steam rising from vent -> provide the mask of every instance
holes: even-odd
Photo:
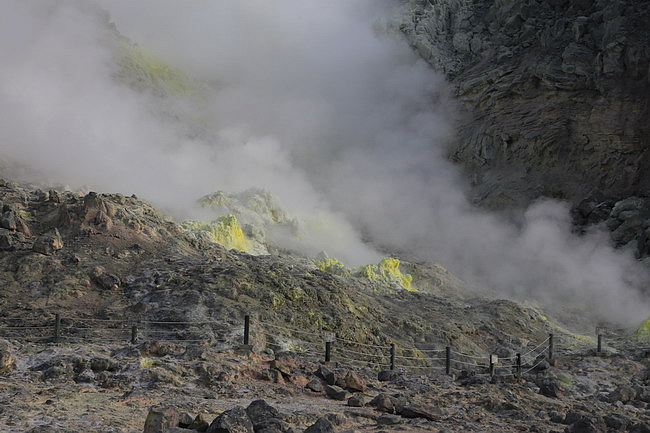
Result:
[[[454,107],[443,79],[417,58],[387,23],[397,2],[372,0],[312,2],[302,0],[194,1],[190,4],[166,0],[76,2],[72,1],[5,0],[0,7],[0,134],[0,157],[35,171],[50,181],[102,190],[138,194],[182,218],[200,216],[194,206],[196,198],[218,190],[238,192],[261,187],[271,191],[291,215],[310,221],[310,228],[301,241],[285,238],[286,245],[313,255],[324,249],[332,256],[354,264],[378,262],[379,254],[362,240],[361,232],[375,244],[422,259],[439,261],[474,284],[500,289],[503,294],[552,302],[583,300],[597,316],[632,322],[648,315],[648,302],[638,289],[648,277],[627,252],[611,250],[602,232],[578,238],[572,235],[566,205],[542,200],[526,211],[521,225],[514,226],[494,215],[473,209],[463,195],[463,180],[445,158],[445,146],[453,134]],[[161,83],[125,79],[125,49],[131,69],[173,66],[164,75],[177,81],[170,91]]]

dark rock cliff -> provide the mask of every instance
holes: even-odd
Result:
[[[460,125],[460,137],[452,151],[452,159],[465,164],[475,183],[475,200],[486,207],[499,208],[522,205],[540,196],[556,197],[576,203],[596,192],[607,198],[616,200],[633,195],[646,195],[650,189],[650,178],[643,175],[650,164],[649,60],[650,56],[650,1],[558,0],[414,0],[407,3],[401,24],[401,30],[424,59],[448,76],[467,112]]]
[[[629,202],[645,203],[650,193],[650,177],[645,175],[650,167],[650,0],[609,1],[597,0],[413,0],[406,3],[399,27],[416,51],[436,69],[447,75],[465,112],[459,125],[459,138],[450,151],[450,158],[465,167],[474,185],[473,200],[482,206],[495,209],[516,208],[543,196],[566,200],[573,204],[576,224],[583,225],[604,222],[612,232],[614,242],[619,246],[634,242],[639,257],[647,256],[650,220],[643,216],[650,212],[650,206],[637,206],[630,212],[614,212]]]

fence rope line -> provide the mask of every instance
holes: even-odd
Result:
[[[430,358],[414,357],[404,356],[396,355],[395,357],[398,359],[402,359],[417,360],[424,361]]]
[[[442,357],[434,357],[430,358],[426,358],[427,361],[446,361],[446,358]]]
[[[365,366],[396,367],[396,360],[415,361],[412,365],[399,365],[400,368],[418,370],[447,370],[457,372],[466,367],[475,376],[490,376],[496,373],[504,377],[530,373],[546,360],[553,357],[553,341],[565,342],[556,353],[565,356],[575,355],[598,342],[599,352],[602,346],[627,343],[626,350],[650,350],[650,336],[632,335],[608,335],[604,332],[597,334],[598,338],[580,338],[569,335],[550,335],[543,341],[520,355],[497,358],[503,362],[486,365],[489,355],[479,356],[454,350],[449,345],[443,349],[408,349],[406,345],[401,348],[396,344],[384,345],[364,343],[335,337],[331,340],[327,337],[331,332],[313,332],[256,320],[252,327],[249,316],[244,316],[244,344],[249,344],[251,327],[255,334],[270,337],[264,344],[288,350],[307,357],[322,357],[324,353],[327,361],[332,356],[345,362],[361,364]],[[78,341],[90,344],[115,343],[130,344],[142,339],[184,344],[207,343],[230,344],[227,340],[242,331],[242,327],[234,326],[234,322],[200,321],[168,321],[138,320],[133,318],[107,319],[76,317],[63,317],[58,313],[51,317],[10,317],[0,318],[0,333],[3,337],[37,343],[45,342]],[[446,353],[444,357],[438,356],[426,357],[426,354],[437,354]],[[417,356],[408,356],[409,350],[416,350]],[[522,372],[521,364],[531,367]],[[435,361],[445,361],[444,366]],[[395,349],[403,353],[397,356]],[[483,372],[491,367],[490,373]],[[521,362],[514,366],[514,360]],[[388,338],[381,339],[385,341],[392,341]],[[29,326],[44,324],[48,326]],[[518,367],[517,373],[511,372]],[[535,343],[529,341],[527,346]]]
[[[302,355],[304,354],[313,356],[318,357],[323,356],[320,353],[307,350],[303,351],[302,351],[294,349],[289,351]],[[284,346],[281,345],[276,343],[270,343],[269,341],[268,345],[271,346],[277,347],[284,350]]]
[[[24,330],[44,329],[51,329],[54,327],[52,326],[2,326],[1,325],[0,330],[5,329],[19,330],[26,329]]]
[[[283,330],[291,332],[299,333],[304,335],[308,335],[321,337],[323,333],[315,333],[307,331],[300,330],[292,328],[285,327],[273,324],[266,322],[259,321],[258,323],[262,325],[268,326],[274,328]]]
[[[297,342],[310,347],[314,349],[318,350],[319,346],[315,343],[309,342],[302,340],[290,337],[283,336],[279,336],[272,334],[268,333],[264,333],[262,332],[261,334],[267,337],[271,337],[277,341],[279,341],[283,339],[287,339],[292,342]],[[275,345],[279,347],[283,347],[284,346],[279,343],[267,342],[266,344],[272,345],[271,344]]]
[[[67,326],[63,326],[59,329],[64,330],[85,330],[106,331],[113,331],[117,330],[121,331],[125,330],[129,330],[132,328],[130,327],[125,326],[119,327],[81,327]]]
[[[474,367],[478,367],[482,366],[482,365],[470,362],[463,361],[457,360],[452,358],[451,361],[452,363],[456,363],[461,365],[465,365]]]
[[[131,320],[127,319],[102,319],[90,318],[72,317],[66,316],[61,318],[62,321],[82,321],[103,322],[114,322],[112,323],[121,322],[127,322]]]
[[[376,357],[374,358],[380,357],[384,357],[387,355],[368,354],[370,353],[359,352],[339,347],[335,347],[332,349],[336,352],[341,351],[358,355],[372,357]]]
[[[513,361],[517,359],[517,358],[516,354],[515,356],[507,357],[499,357],[500,362],[502,360],[508,360]]]
[[[452,350],[451,352],[452,354],[456,354],[467,358],[481,360],[482,360],[486,358],[483,356],[477,356],[466,354]]]
[[[539,356],[543,356],[549,347],[550,346],[545,346],[536,354],[532,357],[526,357],[522,356],[522,363],[526,364],[527,363],[534,362]],[[529,354],[531,353],[530,351]]]
[[[422,370],[427,369],[432,369],[436,370],[443,369],[444,371],[445,367],[443,366],[403,366],[403,368],[408,369],[418,369]]]
[[[337,337],[336,341],[351,344],[359,345],[359,346],[376,348],[385,349],[389,349],[390,347],[391,346],[377,345],[369,344],[357,342],[356,341],[339,338]]]
[[[549,337],[534,348],[527,352],[527,353],[520,355],[523,357],[524,357],[531,353],[535,351],[548,342],[549,342],[550,338],[551,337]]]
[[[91,343],[93,342],[89,342],[84,338],[80,337],[66,336],[61,336],[60,339],[66,341],[84,343]],[[124,339],[104,339],[103,338],[102,343],[107,342],[112,343],[116,343],[129,344],[127,343],[129,342]]]
[[[293,341],[297,341],[313,345],[317,345],[317,343],[304,340],[303,339],[291,336],[276,334],[274,334],[270,332],[261,330],[262,331],[258,331],[259,334],[269,337],[281,339],[288,339]]]
[[[420,349],[416,347],[417,350],[423,353],[444,353],[445,351],[445,349]]]
[[[542,359],[537,362],[537,363],[527,370],[522,373],[526,374],[532,371],[533,370],[543,362],[546,360],[544,359]]]
[[[341,359],[345,361],[352,362],[367,364],[385,367],[389,366],[389,364],[373,362],[372,361],[356,360],[358,359],[349,358],[341,356],[338,356],[337,359]]]
[[[141,321],[138,323],[145,324],[168,325],[190,325],[201,326],[213,324],[218,324],[218,322],[214,321],[193,322],[187,321]]]

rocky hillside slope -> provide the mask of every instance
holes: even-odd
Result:
[[[463,164],[471,175],[475,186],[475,201],[490,208],[518,207],[542,196],[565,199],[576,205],[585,200],[593,202],[587,214],[600,204],[614,202],[633,196],[648,196],[650,184],[645,174],[650,166],[650,47],[650,2],[646,0],[613,1],[595,0],[495,0],[411,0],[405,6],[401,29],[417,52],[436,69],[445,73],[453,85],[465,112],[459,127],[460,136],[451,150],[451,158]],[[603,221],[602,205],[590,220]]]
[[[240,339],[243,316],[248,313],[253,319],[313,332],[318,343],[322,331],[335,332],[340,337],[368,344],[388,344],[399,341],[400,350],[407,354],[453,342],[465,351],[485,353],[500,349],[508,351],[527,345],[529,340],[542,339],[551,331],[573,335],[549,320],[537,309],[509,302],[462,296],[469,289],[438,264],[403,264],[404,268],[414,275],[412,292],[385,280],[323,271],[313,261],[283,253],[255,256],[235,250],[227,250],[201,233],[187,230],[137,198],[120,195],[39,190],[4,181],[0,185],[0,197],[3,211],[0,232],[0,315],[7,319],[29,316],[49,320],[57,313],[69,317],[142,321],[221,322],[218,328],[176,333],[174,338],[217,340],[227,343]],[[268,343],[288,347],[292,345],[291,336],[279,336],[258,338],[260,349]]]
[[[178,224],[135,196],[47,190],[0,180],[0,283],[0,430],[10,432],[52,433],[85,431],[144,432],[252,431],[261,432],[410,431],[502,432],[507,431],[602,431],[607,425],[639,432],[648,431],[648,375],[644,349],[627,336],[608,335],[604,352],[596,355],[594,338],[575,334],[536,308],[511,302],[470,296],[464,284],[439,265],[402,263],[405,271],[413,275],[411,291],[388,280],[320,270],[317,262],[282,252],[257,256],[220,246],[211,237]],[[273,414],[273,425],[258,425],[252,410],[260,405]],[[332,361],[322,366],[325,336],[334,332]],[[244,315],[251,316],[250,345],[242,344]],[[452,348],[451,376],[444,375],[445,346]],[[549,348],[548,333],[555,334],[554,367],[546,359]],[[522,381],[514,378],[513,361],[522,352]],[[500,358],[492,379],[487,368],[490,353]],[[396,369],[387,371],[390,345],[394,345]],[[257,401],[261,397],[271,402],[271,408]]]

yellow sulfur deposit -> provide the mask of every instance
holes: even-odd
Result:
[[[375,280],[379,279],[380,275],[377,272],[377,265],[372,265],[368,264],[370,265],[363,265],[359,268],[358,273],[361,276],[367,279],[371,280]]]
[[[357,275],[373,281],[380,281],[396,285],[410,291],[416,291],[416,289],[412,287],[412,276],[409,274],[403,274],[399,268],[400,263],[399,259],[393,258],[383,258],[378,265],[362,265],[357,272]]]
[[[250,252],[252,248],[250,242],[244,234],[235,216],[233,215],[220,216],[217,220],[208,223],[197,221],[189,221],[184,224],[185,228],[192,231],[205,231],[210,234],[214,241],[229,249],[236,249],[241,251]]]
[[[123,45],[122,56],[119,63],[122,68],[121,74],[125,76],[134,86],[143,87],[165,94],[175,93],[176,94],[186,94],[193,88],[191,81],[185,73],[140,47],[136,45],[129,45]]]
[[[412,280],[412,276],[409,274],[404,274],[400,271],[399,267],[400,263],[399,259],[391,258],[383,258],[379,265],[379,268],[382,276],[387,279],[395,279],[399,281],[401,286],[410,291],[415,291],[411,285]]]
[[[143,368],[150,368],[154,367],[155,364],[153,359],[149,358],[140,358],[140,366]]]
[[[636,334],[642,336],[650,336],[650,316],[648,319],[644,320],[636,331]]]
[[[320,270],[343,276],[347,276],[351,275],[351,273],[344,263],[334,258],[326,257],[326,256],[314,261],[314,263]]]

